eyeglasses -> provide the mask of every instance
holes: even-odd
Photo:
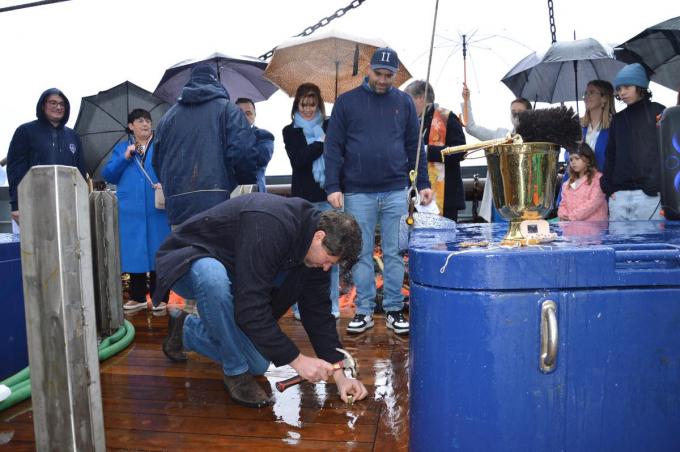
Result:
[[[588,91],[584,93],[583,98],[595,96],[596,95],[603,96],[602,92],[596,91]]]
[[[300,109],[316,109],[317,105],[316,103],[300,103],[299,106]]]
[[[56,108],[54,107],[65,108],[65,102],[61,102],[53,100],[49,100],[45,103],[51,107]]]

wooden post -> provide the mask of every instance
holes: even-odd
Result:
[[[94,273],[94,295],[97,330],[102,337],[110,336],[123,325],[124,319],[122,298],[121,271],[119,243],[119,231],[117,197],[110,191],[94,191],[89,194],[90,214],[90,220],[92,236],[92,249]]]
[[[93,280],[88,195],[86,183],[76,168],[60,166],[37,166],[30,169],[19,186],[22,269],[27,328],[36,449],[42,451],[105,451],[105,444],[94,308]]]

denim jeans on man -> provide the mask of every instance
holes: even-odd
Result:
[[[641,190],[623,190],[615,192],[608,202],[609,210],[609,221],[650,220],[664,220],[660,213],[660,196],[649,196]]]
[[[332,305],[331,308],[331,312],[336,318],[339,317],[339,265],[333,265],[330,271],[330,297]],[[321,211],[331,210],[332,206],[326,201],[321,201],[319,202],[313,202],[314,207]],[[293,312],[299,316],[299,310],[296,302],[292,307]]]
[[[356,314],[372,315],[374,311],[376,291],[373,255],[375,240],[375,226],[380,222],[380,233],[384,264],[383,277],[384,284],[383,307],[384,311],[401,311],[403,307],[403,296],[401,292],[404,275],[404,263],[398,247],[399,224],[403,215],[407,214],[408,208],[407,204],[406,189],[394,191],[373,193],[344,193],[345,212],[353,215],[358,223],[362,233],[362,248],[360,258],[353,268],[353,278],[357,289]]]
[[[247,371],[254,375],[263,375],[271,363],[259,353],[252,342],[235,322],[231,279],[227,270],[218,260],[209,257],[199,259],[193,262],[190,270],[175,283],[172,289],[182,297],[196,300],[199,317],[191,315],[187,317],[184,323],[183,340],[184,348],[201,354],[221,364],[224,374],[230,376],[238,375]]]

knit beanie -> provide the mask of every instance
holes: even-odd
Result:
[[[624,66],[618,73],[614,80],[614,85],[615,89],[623,85],[629,85],[636,86],[647,89],[649,85],[649,79],[643,66],[639,63],[635,63]]]

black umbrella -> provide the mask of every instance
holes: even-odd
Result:
[[[680,16],[665,21],[646,29],[634,37],[620,45],[616,50],[616,57],[627,63],[640,63],[652,74],[651,80],[673,90],[677,90],[680,86]]]
[[[189,79],[191,70],[196,65],[200,63],[213,63],[218,75],[218,79],[228,92],[230,97],[234,101],[240,97],[248,98],[256,102],[268,99],[278,88],[262,76],[267,64],[266,62],[255,58],[244,56],[234,57],[219,53],[215,53],[204,59],[196,60],[184,60],[167,69],[153,94],[159,98],[171,104],[175,103],[180,94],[182,89]]]
[[[128,137],[126,130],[128,113],[133,109],[140,108],[150,112],[155,124],[168,109],[169,105],[156,97],[151,93],[127,81],[121,84],[92,96],[82,98],[75,129],[82,141],[87,171],[93,179],[101,179],[101,171],[108,161],[111,153],[116,144]]]
[[[523,97],[532,101],[545,102],[551,104],[579,100],[589,81],[596,79],[611,81],[625,64],[614,59],[614,53],[612,48],[591,38],[571,41],[554,42],[543,56],[534,53],[524,58],[503,77],[502,82],[506,84],[517,97]]]

